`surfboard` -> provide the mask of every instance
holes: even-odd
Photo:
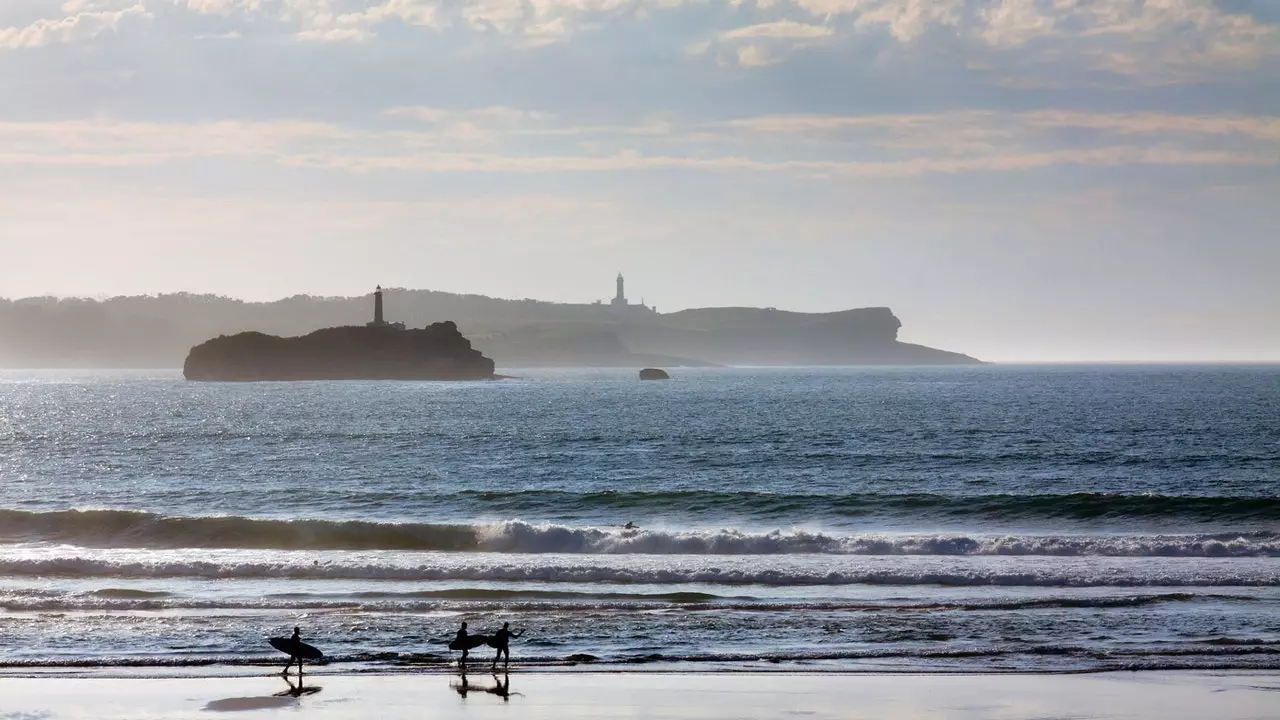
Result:
[[[286,637],[274,637],[267,640],[276,649],[288,655],[299,657],[305,660],[318,660],[323,658],[323,653],[312,645]]]
[[[451,642],[448,647],[452,650],[469,650],[486,645],[490,638],[486,635],[468,635],[464,643],[460,644],[457,639]]]

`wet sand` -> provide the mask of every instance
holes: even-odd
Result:
[[[141,718],[298,717],[339,720],[374,717],[383,720],[418,718],[621,718],[729,720],[752,718],[870,719],[1057,720],[1161,718],[1165,720],[1272,720],[1280,715],[1280,673],[1145,672],[1080,675],[895,675],[511,673],[508,686],[487,673],[470,673],[464,688],[458,675],[434,674],[372,676],[324,675],[306,676],[304,686],[320,690],[294,697],[280,677],[148,679],[62,678],[0,678],[0,720],[56,720],[66,718],[137,719]]]

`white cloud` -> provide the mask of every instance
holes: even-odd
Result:
[[[176,5],[184,7],[191,11],[199,14],[228,16],[237,13],[255,13],[263,10],[263,0],[171,0]]]
[[[36,48],[54,44],[75,42],[92,39],[106,32],[114,32],[126,18],[151,18],[143,4],[139,3],[119,10],[84,11],[58,19],[42,19],[24,27],[0,28],[0,49]]]
[[[1206,166],[1268,166],[1280,161],[1280,117],[1148,115],[1115,115],[1066,111],[1042,111],[1016,114],[972,111],[922,115],[836,116],[763,116],[705,126],[676,124],[666,135],[644,135],[603,129],[588,147],[549,143],[547,131],[574,129],[545,115],[498,107],[459,112],[430,108],[398,108],[387,112],[390,117],[416,119],[430,126],[422,130],[360,129],[325,123],[292,121],[183,124],[89,122],[0,124],[0,165],[149,165],[207,157],[356,172],[580,173],[664,169],[695,171],[740,171],[856,177],[911,177],[936,173],[1022,172],[1069,164],[1107,168],[1128,165]],[[707,152],[705,143],[672,144],[681,137],[711,138],[715,152]],[[1083,139],[1062,129],[1091,129],[1098,136]]]
[[[874,5],[868,3],[866,9],[858,15],[856,24],[860,26],[886,25],[894,37],[903,42],[909,42],[921,37],[932,26],[954,27],[959,24],[965,7],[964,0],[885,0]]]
[[[1280,54],[1280,35],[1274,27],[1243,13],[1230,13],[1214,0],[792,0],[795,8],[826,23],[847,17],[854,27],[867,31],[882,29],[906,48],[921,42],[929,32],[942,32],[969,43],[971,52],[1020,52],[1007,60],[1041,65],[1046,74],[1058,75],[1063,68],[1102,69],[1140,82],[1161,83],[1196,79],[1208,73],[1256,67],[1265,57]],[[1043,85],[1043,81],[1022,76],[1022,84]],[[1035,41],[1043,41],[1032,50],[1026,46]]]
[[[1001,0],[981,13],[985,24],[980,36],[989,45],[1007,47],[1022,45],[1032,39],[1052,33],[1055,27],[1055,19],[1042,13],[1037,0]]]
[[[1107,114],[1078,111],[1045,110],[1024,113],[1020,116],[1028,125],[1036,127],[1058,127],[1091,129],[1123,134],[1155,134],[1164,133],[1218,135],[1235,135],[1262,140],[1280,141],[1280,117],[1233,115],[1184,115],[1150,112]]]
[[[788,20],[781,20],[737,28],[720,34],[721,39],[753,39],[766,38],[789,39],[804,39],[823,38],[831,36],[833,32],[831,28],[818,25],[810,25]]]
[[[690,54],[699,54],[724,46],[728,51],[728,57],[742,67],[759,67],[781,63],[796,51],[826,42],[834,36],[834,30],[827,26],[807,24],[785,19],[736,28],[719,33],[714,39],[687,49]],[[726,53],[718,53],[723,61]]]

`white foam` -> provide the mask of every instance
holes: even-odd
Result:
[[[90,550],[63,546],[7,551],[0,545],[0,576],[36,577],[173,578],[369,579],[374,580],[431,581],[447,580],[550,583],[755,584],[778,586],[881,584],[930,584],[966,586],[1280,586],[1280,564],[1265,558],[1145,558],[1071,557],[785,555],[744,556],[519,554],[369,551],[339,552],[207,550],[195,561],[188,550]]]

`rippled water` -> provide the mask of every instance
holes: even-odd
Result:
[[[200,666],[211,672],[280,660],[262,641],[301,623],[306,638],[328,651],[333,665],[374,670],[440,666],[450,659],[445,644],[463,618],[483,632],[507,620],[529,630],[513,648],[517,661],[551,666],[726,669],[1021,670],[1194,667],[1280,667],[1280,367],[981,367],[930,369],[681,370],[671,382],[643,383],[624,371],[530,371],[520,380],[477,383],[191,384],[169,373],[0,373],[0,665],[12,672],[45,666]]]

